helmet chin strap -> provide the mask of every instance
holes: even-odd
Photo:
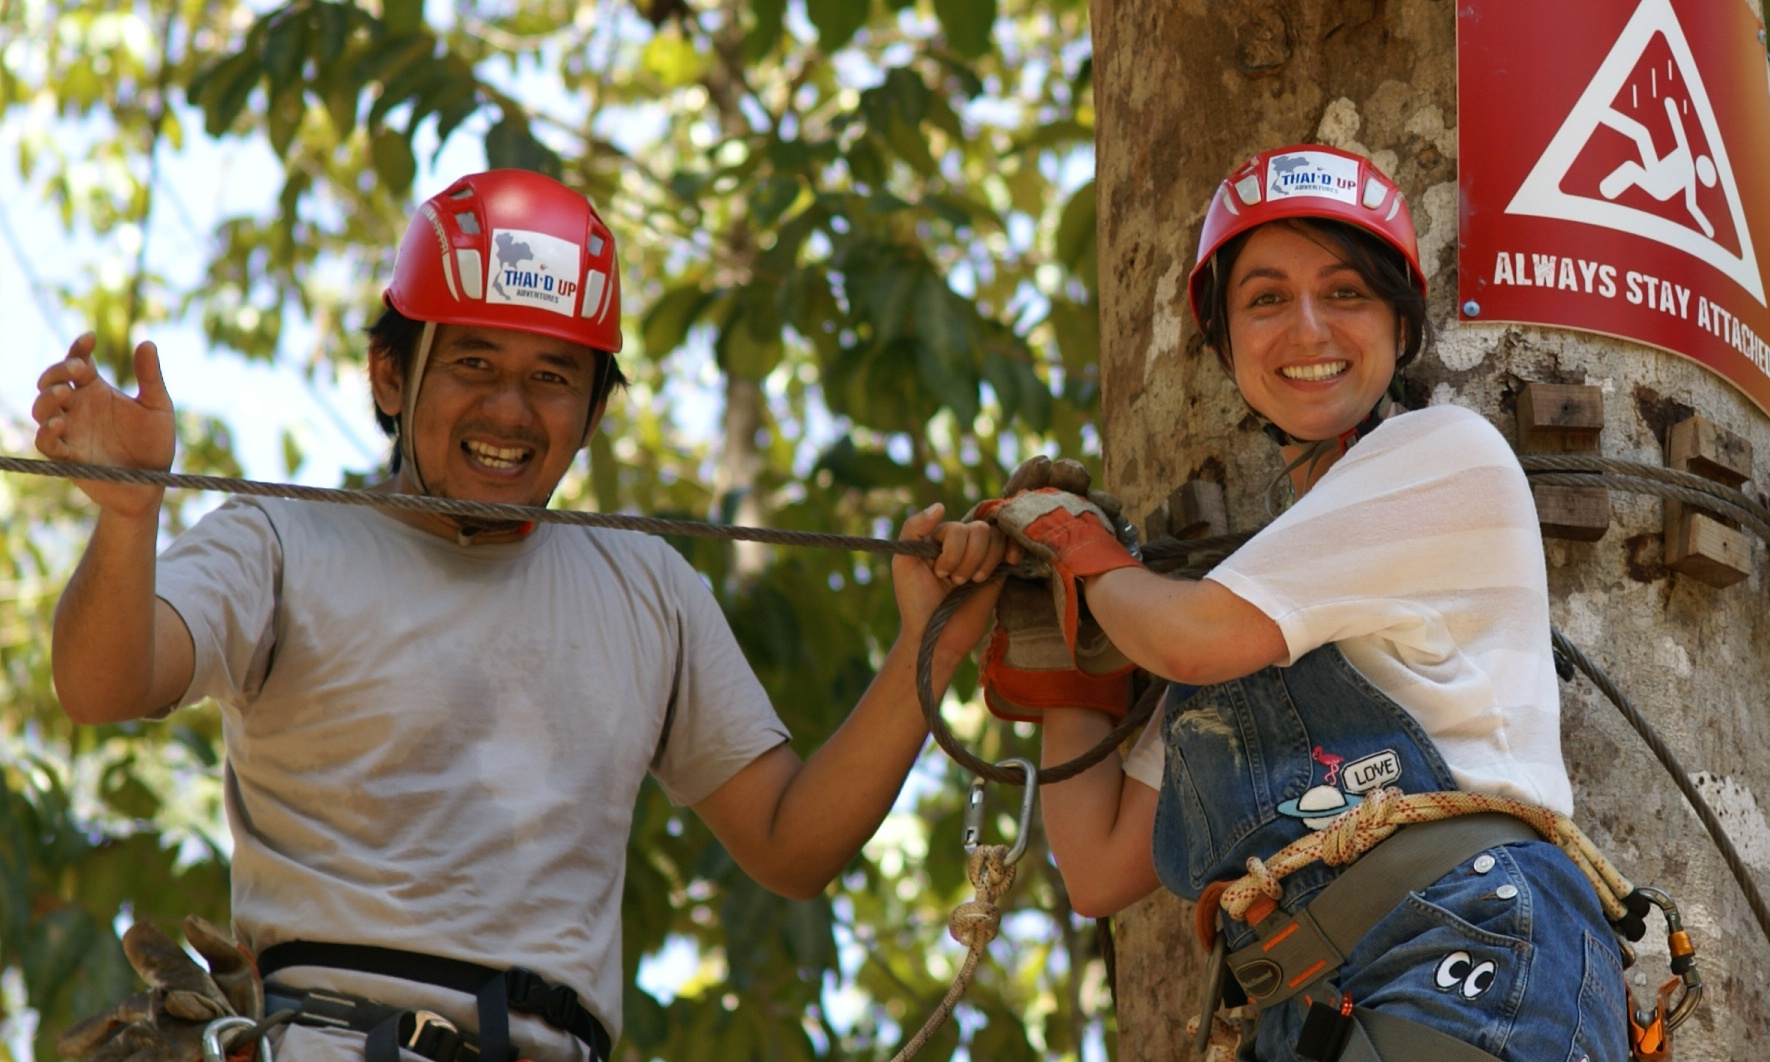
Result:
[[[426,321],[418,340],[404,390],[398,439],[403,469],[420,495],[433,495],[421,473],[410,427],[415,424],[415,416],[420,386],[434,342],[436,322]],[[535,527],[533,521],[501,521],[488,524],[471,523],[459,517],[440,514],[445,521],[455,525],[457,544],[464,547],[473,545],[480,536],[490,533],[518,530],[525,535]]]
[[[1352,428],[1336,436],[1315,440],[1302,440],[1292,437],[1276,424],[1262,417],[1262,431],[1280,446],[1290,445],[1303,447],[1302,453],[1280,470],[1269,483],[1265,499],[1268,516],[1275,518],[1278,511],[1278,495],[1282,486],[1290,482],[1291,472],[1305,466],[1305,478],[1312,476],[1317,465],[1325,458],[1342,456],[1360,439],[1374,431],[1388,415],[1396,401],[1395,393],[1399,388],[1399,377],[1394,377],[1367,416]]]

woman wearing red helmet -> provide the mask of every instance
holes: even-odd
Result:
[[[1428,341],[1424,282],[1409,212],[1395,184],[1359,155],[1307,144],[1258,154],[1221,183],[1205,221],[1188,295],[1201,332],[1281,448],[1295,503],[1201,581],[1164,579],[1141,567],[1076,495],[1047,488],[983,508],[1016,545],[1047,560],[1071,601],[1080,588],[1093,618],[1129,660],[1170,683],[1163,706],[1130,756],[1046,789],[1045,820],[1053,852],[1078,912],[1109,915],[1161,885],[1201,905],[1201,936],[1217,938],[1240,993],[1258,1007],[1257,1031],[1243,1030],[1242,1058],[1618,1060],[1628,1056],[1619,952],[1592,888],[1566,854],[1508,815],[1465,816],[1403,830],[1366,851],[1342,849],[1273,883],[1258,870],[1284,847],[1358,814],[1373,817],[1403,794],[1469,791],[1571,814],[1571,789],[1559,745],[1559,708],[1541,538],[1528,485],[1505,439],[1479,415],[1451,405],[1398,414],[1390,398],[1396,374]],[[1045,761],[1063,762],[1097,743],[1113,722],[1098,706],[1043,713]],[[1223,886],[1254,868],[1260,893],[1223,900]]]

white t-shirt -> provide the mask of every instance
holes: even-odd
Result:
[[[506,967],[519,964],[578,991],[587,1007],[618,1036],[622,993],[620,919],[626,848],[636,796],[648,770],[676,804],[694,804],[787,736],[704,583],[666,542],[637,534],[542,524],[522,542],[464,547],[366,508],[234,498],[175,541],[159,562],[157,592],[183,616],[195,643],[195,674],[181,705],[212,697],[222,706],[227,753],[226,802],[235,843],[232,877],[234,926],[254,952],[289,938],[370,944]],[[274,979],[301,987],[329,987],[404,1006],[423,1006],[474,1026],[472,998],[409,982],[293,967]],[[513,1013],[512,1040],[543,1062],[580,1057],[575,1039]],[[295,1029],[301,1056],[361,1060],[361,1039]]]
[[[1440,406],[1393,417],[1359,442],[1299,501],[1208,575],[1278,623],[1290,654],[1283,665],[1332,642],[1361,674],[1418,720],[1464,790],[1511,797],[1571,814],[1573,796],[1560,749],[1559,692],[1552,656],[1545,564],[1537,514],[1526,478],[1505,439],[1481,416],[1458,407]],[[1164,758],[1157,725],[1149,727],[1124,766],[1131,777],[1159,789]]]

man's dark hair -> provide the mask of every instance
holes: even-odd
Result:
[[[389,305],[375,322],[366,329],[371,358],[380,353],[393,357],[402,379],[408,377],[425,322],[409,318]],[[592,410],[614,390],[629,385],[613,354],[598,350],[600,357],[590,402]],[[376,423],[389,438],[397,438],[399,417],[387,414],[374,404]],[[397,471],[399,456],[396,448],[393,468]]]
[[[1431,334],[1426,301],[1414,282],[1406,259],[1385,241],[1357,226],[1327,218],[1295,218],[1267,223],[1289,225],[1318,240],[1348,263],[1371,289],[1374,295],[1396,309],[1403,331],[1403,349],[1397,360],[1397,371],[1411,363]],[[1257,227],[1236,235],[1218,250],[1199,301],[1205,318],[1202,326],[1205,343],[1217,354],[1220,364],[1233,376],[1227,317],[1228,282],[1234,263]]]

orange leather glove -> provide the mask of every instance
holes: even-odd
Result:
[[[1089,491],[1089,475],[1078,462],[1038,457],[1022,465],[1008,483],[1009,498],[982,503],[965,518],[989,520],[1022,545],[1044,571],[1046,586],[1010,577],[996,606],[996,626],[985,654],[982,682],[987,706],[997,717],[1038,722],[1047,708],[1084,707],[1122,718],[1130,705],[1132,663],[1117,650],[1088,613],[1081,599],[1079,578],[1139,563],[1111,528],[1119,505],[1109,494]]]

